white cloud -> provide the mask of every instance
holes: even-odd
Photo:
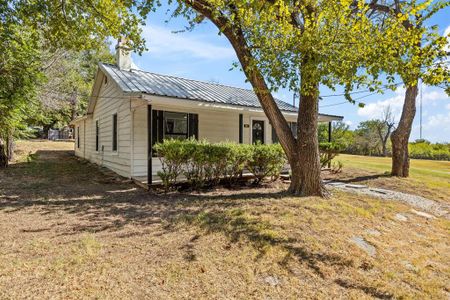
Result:
[[[405,88],[401,87],[396,89],[395,96],[384,100],[380,100],[376,102],[367,104],[363,107],[358,109],[357,114],[360,116],[370,118],[370,119],[379,118],[382,116],[384,110],[389,106],[391,109],[394,115],[398,115],[401,111],[403,104],[405,93]]]
[[[150,25],[143,28],[143,37],[146,39],[149,50],[149,55],[154,56],[162,56],[167,57],[171,56],[180,57],[192,56],[198,58],[214,60],[229,59],[235,58],[234,50],[231,47],[219,46],[204,40],[199,35],[195,35],[191,33],[172,33],[169,29],[159,26]]]
[[[430,116],[424,124],[423,127],[426,129],[433,129],[437,128],[440,130],[450,130],[450,112],[446,113],[448,114],[438,114]]]
[[[446,105],[446,107],[449,111],[450,110],[450,103]]]
[[[442,100],[446,100],[448,99],[448,95],[442,90],[431,90],[430,92],[430,87],[426,85],[423,85],[422,98],[424,106],[425,105],[436,105],[438,101]],[[419,93],[418,98],[419,100],[420,94],[420,90]]]
[[[401,112],[404,101],[405,93],[406,92],[405,88],[401,87],[396,89],[395,96],[384,100],[380,100],[376,102],[366,104],[363,108],[359,108],[357,112],[359,116],[366,117],[372,119],[381,117],[385,108],[390,106],[394,116],[399,116]],[[436,106],[440,100],[448,100],[448,96],[445,92],[438,90],[430,90],[429,86],[424,85],[422,93],[422,102],[424,106]],[[420,91],[417,97],[417,101],[419,101],[420,97]]]

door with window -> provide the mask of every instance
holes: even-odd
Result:
[[[252,143],[258,143],[264,144],[264,121],[260,120],[253,120],[252,123]]]

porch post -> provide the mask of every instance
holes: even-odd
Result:
[[[328,142],[331,143],[332,139],[332,123],[330,120],[328,123]],[[329,161],[328,164],[328,168],[331,168],[331,161]]]
[[[242,144],[243,142],[243,114],[239,114],[239,143]]]
[[[332,122],[330,122],[332,121],[328,122],[328,142],[330,142],[331,144],[332,138]]]
[[[148,146],[147,144],[148,149],[148,153],[147,172],[147,183],[149,191],[151,189],[152,179],[152,128],[152,106],[148,104],[147,111],[147,130]]]

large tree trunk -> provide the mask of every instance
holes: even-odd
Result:
[[[408,144],[412,126],[416,111],[416,99],[418,91],[417,84],[407,87],[405,97],[401,118],[397,128],[393,131],[391,136],[392,148],[392,168],[391,172],[393,176],[405,177],[409,177],[409,161]]]
[[[318,92],[313,95],[301,95],[298,119],[298,144],[299,148],[298,159],[298,164],[300,167],[300,186],[291,186],[292,192],[303,196],[325,196],[325,190],[320,175],[321,171],[319,150],[318,133]]]

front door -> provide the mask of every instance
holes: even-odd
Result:
[[[264,144],[264,121],[260,120],[253,120],[252,123],[252,143],[258,143]]]

